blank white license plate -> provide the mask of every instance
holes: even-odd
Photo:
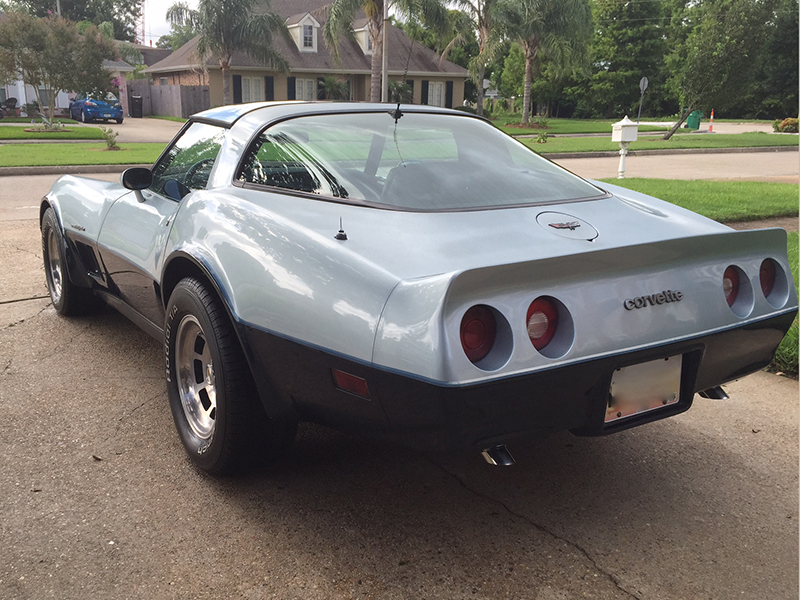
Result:
[[[613,373],[605,419],[605,423],[611,423],[615,421],[675,404],[680,400],[682,354],[670,357],[620,368]]]
[[[104,114],[104,118],[110,118],[113,116],[110,114]]]

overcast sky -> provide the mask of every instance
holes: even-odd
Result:
[[[173,2],[169,0],[165,2],[162,0],[145,0],[145,43],[155,45],[158,39],[163,35],[169,33],[170,27],[165,18],[166,11]],[[184,0],[192,7],[196,8],[197,4],[197,0]],[[141,34],[138,29],[136,32],[137,37]]]

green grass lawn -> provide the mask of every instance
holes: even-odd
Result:
[[[632,179],[606,179],[602,181],[611,183],[665,200],[718,221],[729,222],[798,215],[798,185],[787,183],[772,183],[747,181],[741,182],[694,180]]]
[[[0,140],[39,139],[102,139],[102,132],[97,127],[79,127],[65,131],[54,131],[26,132],[25,128],[17,126],[8,126],[0,125]]]
[[[71,144],[14,144],[0,145],[0,167],[25,166],[91,165],[112,164],[152,164],[164,149],[167,144],[159,143],[138,143],[120,144],[121,151],[105,151],[105,143],[75,143]]]
[[[1,121],[0,119],[0,124],[7,123],[25,123],[30,124],[31,120],[31,117],[9,117],[5,116]],[[64,117],[56,117],[54,121],[66,124],[76,124],[77,121]],[[34,118],[36,124],[41,124],[42,122],[40,117]]]
[[[181,117],[167,116],[159,116],[153,115],[148,118],[156,119],[172,121],[177,122],[184,123],[189,119],[179,118]]]
[[[612,124],[619,120],[555,119],[547,119],[547,129],[512,127],[508,123],[519,123],[520,117],[502,117],[492,122],[509,135],[524,135],[531,134],[535,135],[544,132],[548,134],[598,133],[611,134]],[[640,126],[640,131],[665,131],[667,127],[649,126]]]
[[[798,137],[786,135],[775,135],[758,132],[736,134],[699,134],[674,136],[670,139],[665,141],[659,138],[649,138],[637,140],[631,144],[630,150],[640,150],[716,148],[786,146],[798,146]],[[571,152],[619,151],[619,144],[604,137],[585,137],[581,138],[549,138],[545,144],[538,144],[532,139],[519,140],[538,153],[543,154]]]
[[[798,320],[796,319],[782,341],[778,349],[774,360],[770,368],[771,370],[780,371],[792,376],[797,377],[798,373],[798,349],[799,339]],[[788,237],[788,254],[796,289],[798,288],[798,263],[799,259],[798,244],[798,232],[791,232]]]

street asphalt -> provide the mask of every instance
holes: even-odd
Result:
[[[165,392],[161,345],[109,308],[92,317],[68,319],[57,316],[46,295],[37,217],[39,201],[57,176],[0,177],[0,407],[7,425],[0,430],[0,599],[345,599],[494,599],[570,600],[574,598],[659,600],[710,599],[797,599],[798,591],[798,382],[762,372],[727,385],[730,401],[697,400],[686,414],[604,438],[578,438],[566,433],[510,447],[518,462],[511,468],[488,467],[477,454],[449,456],[415,452],[309,425],[302,426],[293,451],[284,462],[235,479],[217,480],[195,470],[184,455],[172,423]],[[715,155],[714,178],[798,178],[798,153]],[[709,155],[686,166],[674,156],[653,161],[643,177],[705,170]],[[566,166],[587,177],[612,177],[596,159]],[[629,169],[645,157],[631,157]],[[119,175],[98,175],[113,182]]]

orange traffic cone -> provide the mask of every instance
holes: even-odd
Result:
[[[708,131],[709,133],[713,133],[713,125],[714,115],[714,111],[712,108],[710,116],[710,122]]]

